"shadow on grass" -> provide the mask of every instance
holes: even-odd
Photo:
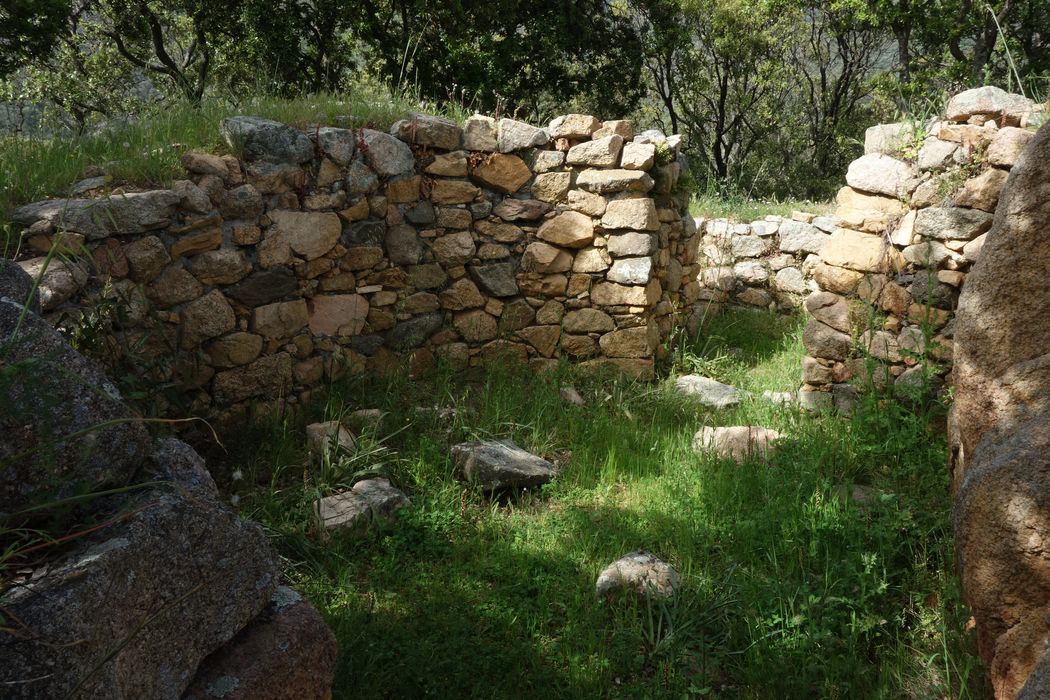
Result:
[[[621,697],[636,694],[642,686],[650,697],[672,697],[683,691],[682,662],[692,667],[698,687],[703,687],[713,651],[708,641],[725,637],[724,625],[708,613],[714,606],[687,576],[682,596],[691,600],[671,622],[690,632],[672,643],[651,633],[647,610],[597,599],[593,588],[600,566],[634,549],[647,548],[667,557],[668,544],[654,532],[671,533],[687,525],[679,518],[663,518],[661,523],[634,524],[629,513],[614,507],[570,508],[554,515],[557,538],[534,545],[493,521],[486,502],[478,501],[453,523],[434,524],[448,514],[440,504],[434,511],[427,505],[413,509],[386,536],[372,536],[355,555],[351,545],[345,558],[356,562],[342,587],[321,589],[317,598],[342,644],[336,697],[540,697]],[[658,672],[666,662],[676,667],[674,678]]]
[[[735,349],[741,360],[753,365],[757,365],[783,349],[787,340],[798,333],[805,320],[801,314],[786,314],[748,307],[728,307],[722,313],[708,317],[700,334],[691,344],[694,350],[706,350],[713,352]]]
[[[378,408],[388,414],[381,430],[397,453],[388,473],[414,500],[396,524],[360,540],[320,544],[310,535],[309,496],[303,496],[302,424],[285,422],[245,432],[242,456],[262,488],[249,499],[249,514],[266,524],[288,562],[289,577],[325,614],[343,645],[336,697],[675,697],[710,694],[726,697],[896,697],[927,673],[930,696],[941,696],[971,672],[956,625],[957,595],[950,578],[943,459],[921,420],[880,410],[847,421],[832,417],[814,419],[753,401],[716,416],[644,384],[494,370],[464,383],[441,373],[423,382],[356,378],[333,390],[331,402],[311,408],[295,421],[330,419],[355,408]],[[457,483],[447,449],[458,441],[504,437],[563,465],[564,472],[552,485],[512,503],[493,501]],[[685,576],[681,603],[671,612],[607,605],[595,598],[592,585],[601,567],[634,549],[647,549],[675,565]],[[762,411],[792,437],[770,462],[737,466],[692,453],[689,439],[704,420],[754,420]],[[790,323],[773,316],[766,341],[752,340],[751,353],[778,361],[796,339]],[[865,510],[832,497],[837,486],[855,482],[870,484],[891,494]],[[564,404],[557,394],[562,381],[573,381],[588,401],[586,409]],[[950,673],[934,666],[939,654],[962,669]],[[456,409],[445,414],[424,410],[436,406]]]

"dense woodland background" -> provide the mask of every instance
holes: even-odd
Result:
[[[922,120],[936,112],[948,92],[989,82],[1043,101],[1050,83],[1050,1],[1010,0],[990,3],[961,0],[836,0],[830,3],[783,0],[547,0],[517,1],[427,0],[6,0],[0,10],[0,101],[5,102],[8,133],[88,132],[143,118],[181,102],[196,106],[216,101],[235,107],[261,95],[283,97],[381,90],[436,107],[512,115],[541,124],[558,113],[581,111],[607,118],[631,116],[641,125],[683,134],[698,188],[709,193],[821,198],[832,193],[848,160],[859,152],[864,126],[903,117]]]

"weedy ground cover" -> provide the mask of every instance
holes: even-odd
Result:
[[[681,344],[673,372],[699,371],[749,391],[751,397],[732,410],[706,411],[668,391],[666,384],[578,376],[569,368],[549,376],[499,366],[467,374],[436,373],[422,380],[351,378],[297,417],[260,419],[239,435],[222,464],[246,475],[234,484],[245,515],[263,522],[285,559],[288,578],[322,611],[341,643],[336,697],[538,697],[923,698],[974,697],[982,682],[953,575],[944,438],[932,431],[937,406],[920,414],[874,396],[864,399],[852,417],[806,415],[759,399],[762,390],[795,390],[801,349],[801,322],[791,317],[743,311],[717,317],[698,339]],[[494,500],[456,480],[449,445],[481,438],[507,438],[560,464],[560,478],[541,490]],[[359,537],[318,538],[311,501],[376,472],[387,476],[413,499],[396,522]],[[682,572],[682,592],[672,604],[599,601],[592,589],[598,572],[610,562],[635,549],[649,549]],[[690,442],[701,425],[768,425],[788,435],[770,460],[739,465],[694,452]],[[380,408],[383,421],[360,433],[358,453],[312,467],[305,455],[304,423],[342,417],[359,408]],[[584,408],[564,403],[557,390],[569,382],[588,400]]]

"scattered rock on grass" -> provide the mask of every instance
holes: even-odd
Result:
[[[328,421],[307,425],[306,430],[308,447],[310,454],[318,456],[326,454],[333,444],[350,452],[355,451],[356,443],[352,435],[343,427],[339,421]]]
[[[762,398],[771,403],[782,406],[797,406],[799,402],[798,392],[783,392],[763,391]]]
[[[576,389],[570,386],[564,386],[559,389],[560,398],[564,401],[580,407],[586,406],[586,402]]]
[[[676,379],[674,385],[675,391],[680,394],[695,399],[705,406],[716,408],[723,408],[733,406],[740,402],[741,394],[739,390],[734,387],[719,382],[715,380],[697,375],[684,375]]]
[[[659,559],[649,552],[639,550],[628,554],[610,564],[599,574],[596,584],[596,594],[600,597],[610,597],[617,594],[630,593],[644,597],[648,596],[666,598],[674,597],[679,588],[679,575],[671,565]]]
[[[315,512],[326,532],[362,532],[373,521],[390,521],[396,512],[410,502],[402,491],[392,486],[386,478],[375,478],[357,482],[352,489],[320,499],[315,504]]]
[[[434,420],[451,421],[458,417],[458,412],[456,408],[452,407],[430,406],[432,407],[420,406],[415,408],[415,413],[421,417],[427,417]]]
[[[832,496],[843,503],[852,503],[863,510],[869,509],[885,494],[872,486],[839,484],[833,487]]]
[[[384,414],[380,409],[371,408],[373,409],[361,409],[351,412],[346,418],[347,423],[360,434],[367,432],[377,432],[382,422]]]
[[[464,443],[451,447],[452,458],[464,480],[476,483],[487,490],[521,489],[539,486],[551,481],[557,473],[555,466],[550,462],[526,451],[516,445],[512,440],[486,441]]]
[[[693,448],[697,451],[711,451],[721,458],[729,459],[742,463],[751,457],[766,458],[772,450],[774,441],[783,437],[781,433],[771,429],[757,426],[733,426],[731,427],[704,427],[694,435]]]

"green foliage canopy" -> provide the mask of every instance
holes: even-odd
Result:
[[[486,110],[502,109],[533,117],[551,116],[565,101],[565,95],[575,96],[578,106],[600,114],[624,114],[633,107],[641,95],[642,45],[628,17],[615,11],[605,0],[512,0],[496,3],[479,0],[365,0],[356,33],[364,43],[376,69],[397,89],[416,89],[426,98],[467,100]]]
[[[352,89],[363,81],[382,84],[399,98],[417,98],[542,122],[559,113],[583,112],[606,118],[631,116],[641,128],[656,126],[684,136],[696,177],[713,191],[786,196],[826,197],[858,149],[864,125],[937,110],[947,93],[989,82],[1042,99],[1050,83],[1050,4],[1045,0],[831,0],[509,0],[499,3],[476,0],[367,0],[355,5],[333,0],[10,0],[0,10],[0,99],[22,105],[50,104],[58,122],[79,131],[93,124],[142,115],[177,100],[197,105],[210,98],[233,104],[264,95],[291,96]]]
[[[5,77],[18,68],[34,59],[44,56],[50,51],[63,27],[70,10],[68,0],[6,0],[0,7],[0,78]]]

